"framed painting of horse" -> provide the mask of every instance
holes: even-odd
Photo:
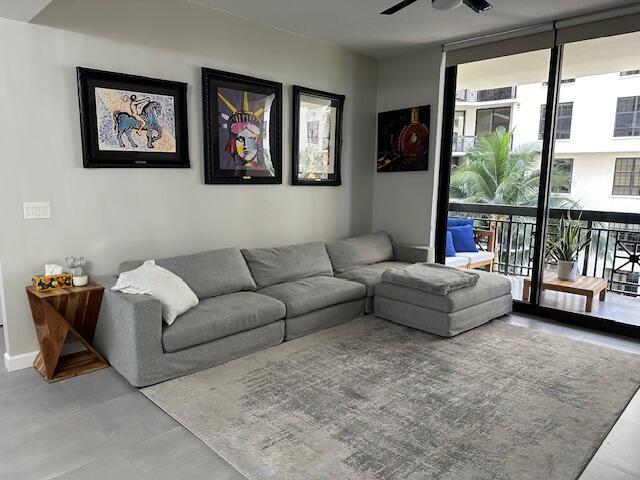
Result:
[[[169,81],[78,67],[77,72],[84,168],[91,168],[190,168],[188,147],[186,83]]]
[[[205,184],[282,184],[281,152],[282,84],[275,82],[222,71],[202,68],[205,166]]]

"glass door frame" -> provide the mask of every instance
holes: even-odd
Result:
[[[554,133],[556,129],[556,119],[561,83],[564,44],[557,44],[550,49],[549,73],[540,174],[540,180],[536,218],[536,228],[534,242],[534,261],[532,271],[530,297],[529,301],[513,300],[513,311],[531,314],[560,322],[626,336],[640,338],[640,327],[598,317],[575,312],[571,312],[543,306],[540,301],[542,278],[545,266],[545,244],[549,215],[549,203],[551,191],[551,173],[555,144]],[[447,222],[449,213],[449,196],[454,123],[455,115],[458,66],[446,67],[444,77],[443,114],[438,188],[435,243],[436,253],[436,262],[444,264],[445,260]]]

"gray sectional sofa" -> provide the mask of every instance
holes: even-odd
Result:
[[[163,322],[160,303],[151,296],[129,295],[110,290],[117,280],[117,275],[94,278],[106,288],[93,344],[109,361],[114,368],[134,386],[145,386],[201,370],[298,337],[351,320],[373,310],[373,294],[383,272],[390,268],[417,262],[433,261],[433,251],[429,248],[393,244],[385,232],[378,233],[327,244],[316,242],[283,247],[239,250],[235,248],[217,250],[157,260],[157,264],[180,276],[199,298],[200,304],[180,316],[170,327]],[[139,261],[126,261],[119,266],[118,273],[136,268],[143,263]]]

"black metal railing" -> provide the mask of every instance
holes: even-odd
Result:
[[[476,90],[466,89],[460,90],[456,92],[456,100],[462,102],[487,102],[503,100],[516,99],[517,87],[513,86],[508,87],[504,87],[489,89]]]
[[[640,214],[630,213],[583,210],[570,212],[573,219],[580,219],[583,226],[582,231],[586,238],[590,234],[590,240],[579,259],[582,274],[607,279],[609,291],[626,295],[639,296],[640,266]],[[449,203],[449,211],[452,216],[462,216],[474,218],[476,227],[495,230],[496,236],[494,271],[513,276],[531,276],[533,266],[536,207],[459,203]],[[555,221],[566,215],[566,210],[553,208],[550,212],[550,221],[549,235],[555,235]],[[553,269],[553,262],[549,261],[549,266]]]
[[[473,135],[469,136],[454,134],[452,145],[452,152],[466,152],[470,150],[474,147],[476,143],[477,137]]]

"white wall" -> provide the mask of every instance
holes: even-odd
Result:
[[[609,152],[634,153],[640,150],[640,137],[614,137],[614,128],[618,97],[640,96],[640,76],[621,77],[619,72],[609,73],[575,78],[575,83],[568,83],[561,86],[559,102],[573,102],[573,113],[570,139],[556,141],[555,149],[557,154]],[[518,85],[516,101],[520,104],[514,115],[514,124],[518,127],[513,139],[518,143],[537,141],[541,105],[545,103],[547,88],[539,84]]]
[[[80,2],[61,0],[50,5],[37,20],[66,30],[0,20],[0,44],[11,47],[0,49],[0,184],[0,249],[10,355],[14,356],[38,350],[24,288],[33,273],[41,270],[45,262],[60,262],[68,255],[84,255],[91,261],[90,274],[112,273],[123,259],[166,256],[228,246],[268,246],[316,240],[328,240],[371,231],[371,209],[376,97],[376,62],[369,58],[177,0],[84,0]],[[75,71],[76,65],[188,82],[190,169],[83,169],[82,164]],[[201,92],[200,71],[201,65],[284,82],[283,113],[283,185],[255,186],[203,185]],[[346,95],[343,156],[343,187],[290,187],[290,84],[299,84]],[[21,218],[23,201],[52,201],[52,220],[25,221]],[[93,36],[67,30],[95,31]]]
[[[443,55],[440,47],[433,47],[420,51],[379,61],[378,69],[378,112],[431,104],[429,163],[429,171],[414,172],[376,173],[374,177],[373,218],[373,230],[387,230],[396,241],[420,244],[432,244],[435,233],[435,216],[439,159],[441,95],[441,88],[444,84],[442,63]]]
[[[614,137],[614,129],[618,97],[623,97],[640,95],[640,76],[621,77],[619,72],[577,77],[574,83],[562,84],[559,102],[573,102],[573,111],[570,139],[555,140],[555,158],[573,158],[572,187],[570,197],[579,201],[583,209],[636,213],[640,210],[640,197],[636,196],[612,195],[613,181],[616,158],[627,158],[640,157],[640,137]],[[546,100],[546,88],[539,84],[519,85],[517,96],[518,106],[515,111],[513,122],[516,127],[514,138],[515,143],[536,142],[538,138],[540,107]]]

